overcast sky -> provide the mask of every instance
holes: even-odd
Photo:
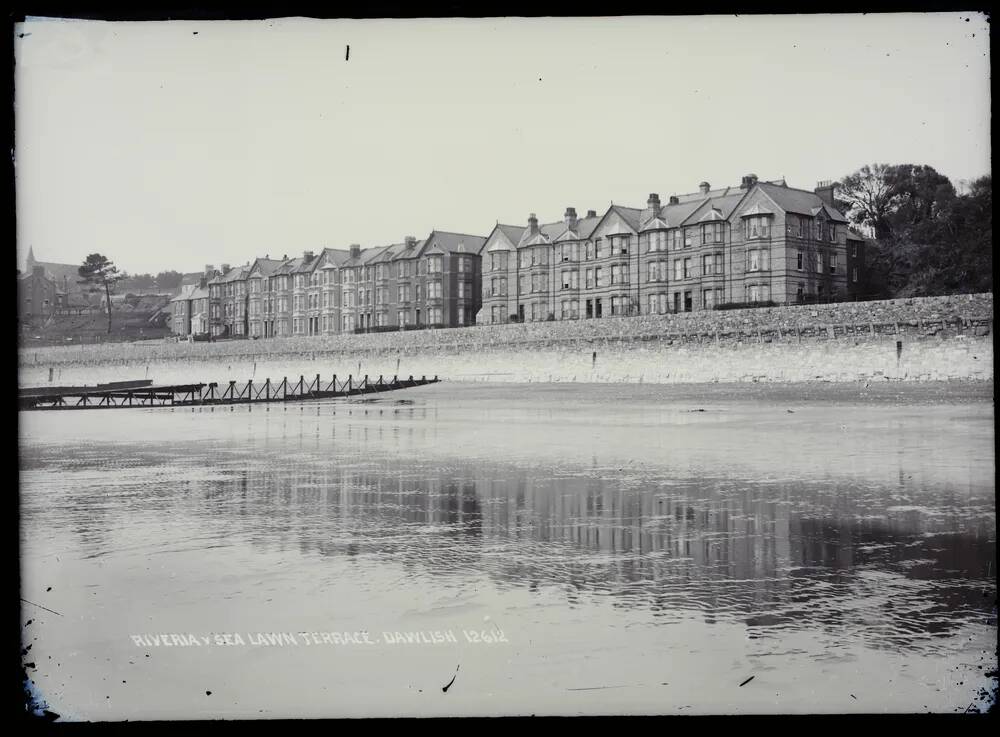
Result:
[[[612,202],[642,207],[648,195],[693,192],[703,179],[715,186],[737,185],[746,172],[808,189],[873,162],[930,164],[956,182],[990,172],[988,27],[982,15],[950,14],[659,18],[329,21],[303,20],[138,23],[30,20],[16,29],[16,180],[19,268],[31,245],[38,260],[79,263],[91,252],[102,252],[131,273],[181,270],[359,243],[367,247],[425,236],[434,228],[486,236],[497,221],[522,225],[532,211],[544,222],[561,219],[565,207],[602,210]]]

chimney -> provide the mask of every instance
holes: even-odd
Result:
[[[597,214],[595,210],[588,210],[587,213],[587,218],[596,218]]]
[[[404,240],[405,246],[408,248],[415,247],[417,240],[414,236],[406,236]]]
[[[669,199],[669,204],[671,205],[675,205],[679,204],[679,197],[675,196],[670,196]]]
[[[661,204],[658,193],[651,193],[647,200],[647,210],[646,217],[650,218],[658,216]]]
[[[303,253],[303,258],[306,263],[311,262],[314,257],[314,252],[311,250],[305,250]]]
[[[575,229],[577,222],[577,215],[574,207],[567,207],[564,215],[564,219],[567,226],[571,229]]]
[[[223,263],[225,264],[221,264],[221,269],[223,274],[224,274],[228,273],[231,269],[230,265]]]
[[[204,273],[207,278],[211,278],[214,275],[215,271],[214,265],[205,265]]]
[[[758,178],[756,174],[749,174],[742,177],[741,189],[748,190],[754,186],[757,182]]]
[[[708,194],[711,188],[710,184],[704,181],[700,183],[699,188],[701,194],[706,195]]]
[[[201,289],[205,289],[207,285],[208,280],[206,276],[202,276],[199,280],[199,288]]]
[[[350,258],[360,258],[361,248],[359,244],[351,244],[349,248]]]
[[[539,230],[538,225],[538,221],[535,213],[530,213],[528,220],[529,231],[532,235],[537,234]]]
[[[817,186],[814,191],[817,196],[826,204],[832,207],[835,207],[834,193],[838,184],[829,180],[825,180],[817,183]]]

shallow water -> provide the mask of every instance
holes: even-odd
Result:
[[[991,400],[952,403],[862,402],[806,396],[772,399],[674,395],[663,387],[505,386],[440,385],[384,395],[376,401],[327,401],[288,406],[21,413],[22,598],[30,677],[52,710],[74,719],[428,715],[964,711],[995,685],[996,652],[993,410]],[[187,644],[155,644],[163,633]]]

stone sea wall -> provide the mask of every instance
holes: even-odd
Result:
[[[187,344],[166,342],[28,349],[20,351],[21,384],[73,383],[150,377],[157,382],[220,381],[324,375],[437,375],[453,381],[580,382],[774,382],[968,379],[993,380],[993,294],[929,298],[708,312],[581,321],[474,327],[447,330]]]

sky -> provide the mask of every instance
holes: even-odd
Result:
[[[366,248],[426,236],[434,229],[487,236],[497,222],[523,225],[532,212],[543,222],[560,221],[567,206],[602,211],[613,203],[644,208],[647,196],[694,192],[702,180],[717,186],[737,185],[748,172],[807,190],[874,162],[929,164],[956,182],[990,173],[989,33],[984,15],[932,14],[652,17],[531,19],[323,20],[120,22],[30,19],[15,28],[15,160],[18,268],[22,268],[30,245],[37,260],[80,264],[89,253],[101,252],[129,273],[194,270],[359,243]]]

